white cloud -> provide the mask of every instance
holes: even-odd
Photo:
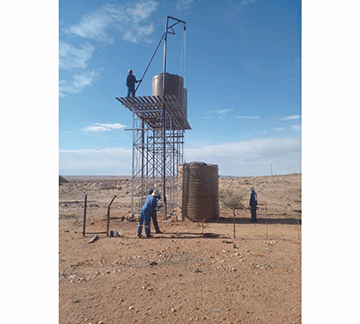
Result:
[[[100,72],[94,71],[86,71],[80,74],[73,75],[73,79],[70,81],[62,79],[60,80],[59,89],[60,96],[64,96],[66,92],[67,93],[78,93],[82,91],[87,86],[91,85],[98,76]]]
[[[154,30],[154,27],[151,23],[150,25],[138,27],[139,28],[131,28],[128,30],[124,32],[123,39],[127,41],[130,41],[136,43],[140,40],[144,38],[146,36],[148,36],[152,34]]]
[[[78,38],[74,38],[74,35],[78,36],[89,41],[95,41],[104,42],[111,45],[114,41],[114,35],[121,35],[124,40],[136,43],[141,41],[150,42],[149,36],[154,32],[154,27],[152,23],[147,22],[148,19],[158,6],[158,2],[150,0],[148,1],[141,1],[135,4],[131,3],[125,5],[105,4],[98,10],[90,13],[81,18],[80,23],[65,27],[64,22],[60,22],[61,37],[72,36],[67,38],[72,42],[77,42],[75,45],[63,40],[59,41],[59,69],[67,71],[75,71],[76,74],[65,79],[62,74],[60,78],[59,87],[60,98],[67,93],[78,93],[84,90],[85,87],[92,85],[94,81],[99,74],[99,70],[95,71],[87,71],[89,63],[95,51],[95,47],[88,43],[79,45]]]
[[[81,45],[77,48],[70,44],[61,40],[59,43],[59,65],[60,69],[67,70],[85,69],[88,65],[88,62],[92,57],[94,51],[94,47],[89,44]]]
[[[287,116],[280,119],[282,120],[295,120],[300,119],[301,116],[299,115],[293,115],[291,116]]]
[[[113,129],[121,129],[126,127],[126,125],[123,125],[119,123],[107,123],[109,124],[96,123],[96,124],[92,126],[88,126],[82,129],[84,131],[110,131]]]
[[[115,29],[114,35],[120,31],[123,35],[123,39],[137,43],[153,33],[154,29],[153,24],[148,24],[142,25],[156,9],[158,5],[158,3],[154,1],[143,1],[135,4],[122,5],[108,4],[105,5],[98,10],[83,17],[79,23],[71,26],[66,29],[67,33],[74,34],[86,39],[104,42],[110,44],[114,42],[114,38],[110,33]]]
[[[132,149],[129,149],[121,147],[114,147],[116,148],[94,149],[72,150],[59,150],[60,170],[60,174],[65,175],[131,175],[132,155]]]
[[[244,176],[248,175],[255,176],[270,174],[270,163],[272,163],[274,174],[279,174],[296,173],[301,172],[301,157],[300,138],[280,138],[274,137],[237,142],[233,142],[211,145],[205,142],[188,143],[185,153],[186,162],[197,161],[218,164],[219,168],[219,174],[223,175]],[[131,175],[132,155],[132,148],[128,149],[119,147],[114,148],[79,150],[62,150],[59,152],[60,164],[60,174],[65,175],[77,174],[80,175],[107,175],[112,174],[127,175]]]
[[[253,3],[257,1],[258,0],[243,0],[240,5],[243,6],[245,6],[251,3]]]
[[[228,113],[229,112],[234,110],[234,108],[230,108],[226,109],[221,109],[209,111],[207,113],[211,114],[213,113],[221,115],[224,115]]]
[[[301,125],[297,124],[298,125],[293,125],[291,126],[292,130],[297,130],[295,131],[301,130]]]
[[[222,175],[262,175],[267,174],[269,162],[277,166],[277,174],[283,174],[287,173],[300,172],[300,167],[301,163],[300,156],[300,138],[276,138],[255,139],[247,141],[224,143],[213,145],[199,145],[186,148],[186,158],[187,162],[196,161],[203,161],[206,163],[211,163],[218,164]]]
[[[189,9],[194,1],[195,0],[178,0],[176,6],[177,9],[180,10],[185,10]]]
[[[259,119],[259,116],[235,116],[236,119]]]

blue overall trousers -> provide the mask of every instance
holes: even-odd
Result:
[[[151,195],[148,195],[144,204],[141,209],[140,217],[137,231],[137,235],[140,236],[142,233],[142,225],[145,224],[145,232],[146,236],[150,236],[150,214],[155,210],[157,206],[157,202],[158,198]]]

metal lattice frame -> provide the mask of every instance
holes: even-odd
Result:
[[[140,209],[146,196],[147,192],[150,188],[160,190],[164,203],[164,219],[166,219],[168,209],[171,213],[176,205],[176,192],[177,166],[183,162],[183,157],[184,135],[186,129],[191,129],[187,121],[187,117],[184,112],[184,108],[179,102],[177,96],[170,96],[166,94],[167,37],[169,33],[175,35],[174,27],[179,24],[183,24],[185,38],[186,22],[170,16],[167,16],[166,20],[165,31],[143,75],[142,80],[145,75],[148,68],[151,63],[154,56],[162,41],[164,40],[163,75],[163,95],[161,96],[126,98],[117,98],[122,104],[133,112],[133,147],[132,170],[132,214]],[[134,200],[136,195],[140,197],[140,201],[136,204]],[[158,186],[158,180],[161,183],[161,187]]]
[[[132,209],[132,214],[138,214],[150,189],[157,189],[161,194],[162,198],[165,196],[162,188],[166,188],[166,198],[162,211],[166,219],[166,211],[172,212],[177,205],[177,173],[178,165],[183,163],[185,130],[191,129],[181,109],[179,102],[175,96],[148,96],[150,97],[120,98],[116,98],[126,107],[132,111],[133,119],[133,145],[132,168],[132,189],[131,193]],[[163,123],[164,119],[162,106],[165,105],[166,117],[165,115],[166,128]],[[165,185],[163,175],[165,170]],[[163,157],[165,147],[165,159]]]

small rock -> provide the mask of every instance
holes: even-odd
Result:
[[[98,240],[99,238],[99,236],[98,235],[94,236],[89,242],[88,240],[88,243],[92,243]]]
[[[131,305],[129,308],[129,310],[133,309],[134,307]]]
[[[202,271],[201,270],[197,268],[194,270],[194,273],[198,273]]]

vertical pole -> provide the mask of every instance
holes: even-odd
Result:
[[[266,240],[268,240],[268,225],[267,210],[267,206],[265,202],[265,210],[266,224]]]
[[[141,201],[140,205],[142,205],[144,202],[144,189],[145,191],[144,184],[144,169],[145,165],[144,161],[145,155],[144,157],[145,141],[145,131],[144,129],[145,125],[143,120],[142,119],[141,128],[141,168],[141,193],[140,201]]]
[[[86,220],[86,211],[87,199],[87,195],[85,195],[84,208],[84,214],[83,229],[83,236],[85,236]]]
[[[108,206],[107,219],[107,225],[106,236],[109,236],[109,230],[110,216],[110,205]]]
[[[134,110],[133,112],[133,139],[132,158],[132,172],[131,191],[131,215],[134,215],[134,184],[135,178],[134,180],[135,172],[135,160],[134,162],[135,156],[135,146],[136,130],[135,115]]]
[[[235,233],[235,209],[233,209],[233,226],[234,240],[236,236]]]
[[[164,220],[168,219],[167,218],[167,213],[166,192],[166,111],[165,104],[163,104],[163,188],[164,210]],[[163,68],[163,93],[164,99],[165,101],[166,89],[166,65],[167,43],[167,36],[168,24],[169,16],[167,16],[166,23],[164,41],[164,47]]]

